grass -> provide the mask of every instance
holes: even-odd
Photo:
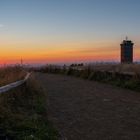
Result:
[[[14,67],[10,66],[12,67],[6,67],[0,68],[0,86],[3,86],[16,81],[19,80],[23,79],[25,77],[26,73],[26,72],[22,67],[18,66],[12,66]]]
[[[124,72],[128,72],[129,74],[129,72],[140,73],[140,64],[100,64],[96,65],[88,65],[85,67],[89,67],[93,70],[98,71],[110,71],[122,73]]]
[[[33,76],[25,83],[25,84],[6,93],[1,94],[0,97],[0,139],[5,139],[3,138],[10,140],[57,140],[58,138],[58,132],[53,128],[51,123],[47,120],[46,97],[45,92],[44,94],[43,90],[35,80]]]
[[[124,88],[130,89],[136,91],[140,92],[140,65],[138,64],[122,64],[112,65],[106,64],[108,65],[102,65],[88,66],[84,66],[81,70],[81,66],[79,71],[78,68],[79,67],[70,67],[66,69],[62,68],[57,67],[59,66],[49,66],[45,68],[45,67],[39,70],[40,72],[44,72],[58,74],[64,74],[66,75],[79,77],[85,79],[92,80],[105,83],[110,84]]]

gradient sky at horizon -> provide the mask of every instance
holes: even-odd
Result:
[[[120,48],[119,43],[124,39],[126,35],[135,43],[135,47],[134,52],[135,56],[135,60],[140,60],[140,43],[139,39],[140,35],[140,11],[140,0],[72,0],[1,0],[0,3],[0,63],[13,63],[20,61],[21,57],[25,62],[34,63],[38,63],[67,62],[90,61],[118,61],[120,58]]]

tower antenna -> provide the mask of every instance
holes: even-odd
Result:
[[[128,40],[128,36],[126,36],[126,42]]]
[[[23,59],[21,57],[21,66],[23,66]]]

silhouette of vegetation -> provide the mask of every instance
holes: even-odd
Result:
[[[33,76],[26,82],[26,83],[21,86],[9,91],[6,93],[0,94],[0,139],[15,140],[57,140],[58,136],[58,135],[57,131],[53,128],[51,123],[47,120],[46,101],[46,97],[40,85],[35,80]]]
[[[58,74],[64,74],[66,75],[80,77],[84,79],[92,80],[106,83],[114,85],[121,87],[126,88],[137,91],[140,91],[140,85],[139,87],[140,81],[140,65],[133,65],[129,64],[123,65],[109,65],[104,67],[103,65],[93,67],[89,66],[84,66],[82,63],[82,67],[77,64],[72,64],[68,67],[62,67],[53,65],[49,65],[45,67],[39,69],[38,71],[42,72]]]
[[[20,80],[24,78],[26,74],[26,72],[22,67],[18,66],[12,66],[14,67],[10,66],[8,67],[6,67],[0,68],[0,86],[3,86],[16,81]]]

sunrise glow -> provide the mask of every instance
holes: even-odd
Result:
[[[0,14],[1,18],[0,23],[0,64],[9,63],[18,63],[22,57],[25,63],[43,63],[76,62],[81,61],[85,62],[92,61],[120,61],[120,42],[124,39],[126,35],[134,42],[134,60],[136,61],[140,60],[140,45],[139,38],[140,34],[139,29],[140,21],[138,18],[134,18],[140,15],[137,11],[139,2],[134,3],[132,4],[130,0],[126,6],[124,2],[119,0],[115,2],[108,0],[106,3],[105,1],[99,2],[97,0],[93,1],[88,0],[88,1],[79,0],[75,2],[74,0],[66,2],[67,1],[60,0],[60,3],[56,0],[52,2],[51,0],[47,1],[43,0],[39,1],[35,0],[27,1],[19,1],[15,0],[11,1],[10,0],[1,2],[0,7]],[[129,10],[130,6],[133,12]],[[115,7],[111,9],[110,7]],[[112,12],[110,13],[110,9]]]

